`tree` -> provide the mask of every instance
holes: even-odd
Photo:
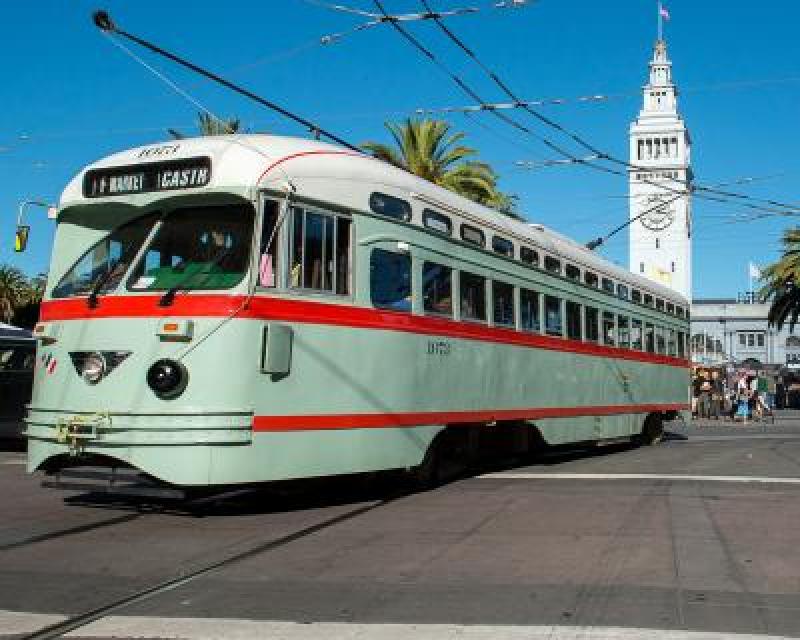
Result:
[[[239,118],[218,119],[205,112],[198,112],[198,128],[201,136],[209,136],[233,134],[240,132],[241,123]],[[175,139],[182,139],[188,137],[183,133],[174,129],[167,129],[168,133]]]
[[[800,316],[800,228],[790,228],[785,231],[782,238],[783,252],[780,259],[762,270],[761,280],[764,284],[758,293],[763,299],[772,301],[768,316],[768,321],[771,326],[775,326],[780,330],[788,319],[790,331],[794,330]]]
[[[7,265],[0,265],[0,318],[4,322],[9,323],[13,317],[16,308],[17,308],[26,302],[29,296],[29,283],[22,271],[14,267]]]
[[[394,141],[394,146],[371,141],[360,145],[371,155],[481,204],[493,207],[505,214],[519,218],[515,210],[517,197],[501,193],[497,188],[498,176],[488,164],[472,159],[476,154],[476,150],[463,144],[464,132],[451,133],[450,123],[439,120],[414,120],[410,118],[401,124],[384,123]]]

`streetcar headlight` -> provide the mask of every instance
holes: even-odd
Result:
[[[180,395],[184,390],[188,383],[188,371],[182,363],[168,359],[161,359],[154,363],[149,369],[147,373],[147,382],[151,389],[162,399],[171,399]]]
[[[96,384],[102,379],[106,372],[107,367],[105,359],[101,353],[93,352],[86,356],[83,362],[81,374],[83,378],[87,383],[92,385]]]

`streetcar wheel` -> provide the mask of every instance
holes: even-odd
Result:
[[[664,431],[663,420],[661,414],[650,414],[646,419],[643,426],[642,431],[637,438],[637,443],[642,445],[649,446],[655,445],[662,440]]]

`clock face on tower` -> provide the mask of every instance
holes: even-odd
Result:
[[[675,216],[675,211],[671,204],[665,202],[665,198],[660,195],[653,195],[644,197],[644,209],[650,211],[640,219],[644,227],[654,231],[666,229],[673,221]]]

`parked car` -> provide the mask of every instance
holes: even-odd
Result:
[[[0,327],[0,439],[20,439],[27,405],[31,398],[35,360],[36,341],[30,336],[30,332],[6,326]]]

